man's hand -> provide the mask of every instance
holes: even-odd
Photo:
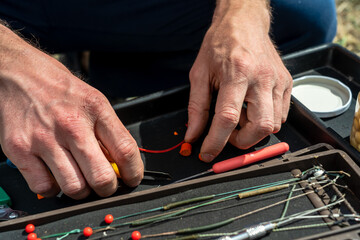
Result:
[[[18,168],[26,180],[32,191],[47,197],[56,195],[60,189],[67,195],[76,199],[84,198],[89,194],[92,187],[99,196],[109,196],[117,190],[117,180],[114,171],[99,146],[99,141],[104,145],[118,165],[123,181],[130,186],[135,186],[139,184],[143,176],[143,165],[136,142],[122,124],[104,95],[73,75],[59,62],[28,44],[4,26],[0,25],[0,143],[4,152]]]
[[[188,109],[189,119],[188,128],[185,138],[185,142],[194,142],[203,132],[209,117],[209,109],[213,90],[219,90],[215,110],[215,114],[209,131],[201,148],[201,156],[204,162],[211,162],[222,150],[228,141],[235,146],[242,149],[248,148],[270,134],[278,132],[285,121],[288,113],[292,86],[292,78],[282,62],[269,36],[270,16],[267,1],[263,0],[244,0],[240,1],[226,0],[219,0],[214,15],[212,24],[205,36],[197,58],[190,72],[191,91]],[[243,103],[247,103],[247,108],[243,108]],[[240,130],[235,129],[239,123]]]

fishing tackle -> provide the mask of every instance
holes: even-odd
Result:
[[[339,172],[330,172],[331,176],[335,176],[335,178],[329,180],[326,171],[318,166],[311,169],[307,170],[300,174],[295,178],[287,179],[279,181],[232,191],[204,196],[195,197],[185,200],[167,204],[162,206],[118,217],[110,218],[108,214],[104,220],[109,225],[106,227],[92,227],[91,239],[98,239],[123,234],[129,230],[111,233],[105,233],[109,230],[114,230],[123,226],[137,226],[171,220],[177,218],[188,216],[187,212],[203,207],[233,199],[241,199],[284,189],[288,188],[292,186],[290,193],[297,191],[304,191],[305,187],[294,189],[298,183],[312,181],[306,185],[314,187],[305,192],[294,196],[289,195],[286,199],[265,206],[242,214],[240,215],[210,224],[196,227],[185,228],[178,230],[161,233],[156,233],[149,235],[143,235],[141,239],[153,237],[160,237],[174,235],[187,235],[192,234],[192,238],[176,238],[179,239],[197,239],[197,236],[210,236],[210,234],[196,234],[198,233],[221,227],[250,215],[284,203],[287,205],[291,200],[302,197],[320,190],[329,186],[333,186],[340,177]],[[283,214],[280,219],[258,224],[231,234],[227,237],[226,234],[219,235],[223,240],[227,239],[231,240],[252,239],[264,236],[275,229],[296,219],[300,219],[300,213],[285,217],[286,210],[285,208]],[[192,206],[143,218],[117,224],[114,224],[113,221],[157,211],[164,211],[189,204],[196,204]],[[75,229],[71,231],[44,236],[43,238],[59,237],[63,238],[71,234],[83,232],[79,229]],[[337,199],[333,199],[326,207],[334,206],[345,200],[342,196]],[[103,232],[102,236],[95,236],[93,234]],[[313,212],[309,210],[306,214]],[[200,203],[202,201],[206,202]]]

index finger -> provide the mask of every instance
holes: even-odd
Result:
[[[203,161],[208,162],[212,161],[222,150],[227,142],[231,134],[235,128],[238,124],[240,119],[241,111],[242,106],[247,88],[246,82],[240,81],[236,83],[230,82],[222,83],[219,89],[218,96],[215,109],[215,114],[213,118],[209,132],[205,139],[201,148],[201,157]]]
[[[128,131],[117,116],[113,110],[103,114],[97,122],[95,126],[97,135],[99,139],[108,151],[112,158],[116,163],[118,165],[121,177],[125,184],[132,187],[139,185],[143,177],[144,167],[137,144]]]
[[[209,77],[207,71],[202,68],[198,68],[195,63],[194,66],[190,73],[190,94],[188,108],[188,127],[185,136],[185,142],[194,143],[203,132],[206,126],[207,120],[208,122],[210,104],[211,102],[211,94],[210,87],[208,81]]]

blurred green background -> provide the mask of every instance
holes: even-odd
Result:
[[[360,55],[360,0],[336,0],[337,8],[338,24],[338,28],[336,37],[333,41],[345,47],[355,53]]]

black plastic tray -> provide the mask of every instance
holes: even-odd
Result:
[[[114,106],[116,112],[135,138],[140,146],[151,149],[159,149],[171,146],[181,141],[186,129],[187,115],[186,109],[188,100],[189,86],[184,86],[171,90],[157,93]],[[248,150],[240,150],[228,145],[214,162],[262,148],[281,141],[289,142],[291,153],[317,143],[325,142],[348,153],[356,162],[360,163],[360,154],[350,146],[348,137],[351,129],[355,100],[353,99],[351,106],[347,112],[337,117],[329,119],[319,119],[293,97],[288,120],[282,127],[280,132],[270,136]],[[338,78],[352,88],[354,99],[360,89],[359,79],[360,75],[357,69],[360,65],[360,61],[358,57],[340,46],[330,44],[292,54],[284,57],[285,63],[294,77],[310,74],[319,74]],[[10,196],[13,202],[13,208],[26,211],[32,214],[46,213],[53,210],[60,211],[64,208],[71,207],[75,208],[79,205],[96,201],[103,201],[98,197],[94,195],[82,201],[75,201],[68,198],[37,200],[35,194],[31,193],[22,177],[17,170],[9,168],[5,163],[0,162],[0,184]],[[202,139],[192,146],[194,154],[187,158],[182,157],[175,151],[164,154],[142,154],[143,159],[147,170],[164,171],[170,173],[175,180],[209,169],[211,165],[199,161],[197,157]],[[116,192],[115,197],[131,192],[139,192],[163,185],[169,182],[151,182],[145,181],[136,189],[123,189]],[[178,132],[178,136],[173,135],[174,130]]]
[[[360,168],[344,152],[332,149],[326,145],[319,145],[286,155],[280,159],[276,159],[266,162],[261,165],[256,165],[226,173],[157,188],[106,199],[46,213],[30,216],[5,223],[0,223],[0,231],[5,231],[2,237],[10,239],[23,239],[24,235],[22,228],[30,221],[38,226],[37,232],[40,236],[90,226],[94,227],[100,225],[104,215],[111,212],[116,216],[137,212],[141,209],[148,209],[166,203],[191,197],[227,191],[236,189],[265,183],[271,179],[275,181],[291,177],[290,171],[297,169],[303,171],[315,165],[321,165],[327,170],[343,170],[350,174],[352,178],[344,178],[343,183],[348,186],[356,195],[349,195],[349,200],[355,209],[359,209],[360,183]],[[168,223],[151,225],[141,230],[145,234],[168,231],[172,229],[201,225],[205,222],[212,222],[230,217],[238,214],[237,210],[245,212],[286,198],[286,192],[280,196],[270,198],[262,197],[255,197],[249,200],[243,200],[251,205],[246,205],[238,201],[235,205],[241,209],[231,208],[220,212],[203,212],[198,216],[192,216],[191,218],[177,219]],[[343,234],[354,234],[353,229],[358,228],[358,224],[353,224],[346,232],[347,228],[330,231],[326,228],[318,228],[304,229],[279,233],[272,233],[265,239],[289,239],[313,237],[322,238],[329,235],[334,236],[338,234],[337,239],[344,239]],[[284,206],[280,205],[263,213],[253,214],[234,224],[214,230],[214,232],[230,232],[236,229],[272,219],[278,218]],[[312,208],[309,198],[305,197],[301,199],[292,201],[290,211],[294,213]],[[135,228],[126,228],[119,231],[128,231],[119,236],[127,238]],[[77,235],[68,237],[70,239],[79,239]],[[324,149],[331,149],[326,151],[316,152]],[[343,213],[348,212],[342,208]],[[118,239],[118,236],[110,239]],[[68,216],[63,220],[59,219]]]
[[[357,95],[360,90],[360,60],[359,56],[336,44],[329,44],[287,55],[283,59],[294,79],[306,75],[322,75],[332,77],[338,79],[350,88],[352,92],[352,100],[349,109],[344,113],[338,116],[330,118],[320,118],[311,112],[294,97],[292,99],[291,109],[289,116],[289,121],[299,130],[304,133],[305,137],[312,143],[321,142],[327,142],[335,147],[345,151],[358,163],[360,163],[360,153],[350,145],[349,135],[350,136],[354,114]]]

